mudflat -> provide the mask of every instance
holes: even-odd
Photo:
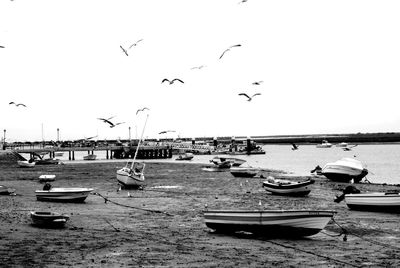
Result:
[[[313,176],[316,181],[308,197],[288,197],[271,195],[262,188],[263,178],[235,178],[228,172],[208,172],[202,170],[203,165],[184,163],[162,163],[150,162],[146,164],[146,187],[142,190],[120,190],[115,177],[115,171],[123,166],[123,162],[97,162],[48,166],[37,166],[31,169],[18,168],[16,164],[7,162],[0,163],[0,184],[15,189],[16,195],[0,195],[0,263],[6,266],[44,267],[48,266],[91,267],[271,267],[400,267],[400,214],[356,211],[347,209],[345,202],[333,203],[334,198],[349,184],[332,182],[323,177]],[[203,211],[206,206],[210,209],[321,209],[338,211],[333,220],[319,234],[300,239],[274,239],[256,236],[249,233],[223,234],[215,233],[204,224]],[[43,188],[37,177],[44,174],[57,175],[52,187],[86,187],[95,189],[83,203],[61,203],[36,201],[34,191]],[[53,211],[70,215],[70,220],[63,229],[45,229],[31,225],[29,211]],[[398,186],[371,184],[355,184],[361,191],[376,191],[397,190]],[[262,176],[289,177],[283,172],[266,170]]]

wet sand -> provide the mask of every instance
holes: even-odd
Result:
[[[325,177],[313,177],[316,181],[308,197],[284,197],[268,194],[261,186],[262,178],[247,179],[234,177],[228,172],[208,172],[201,169],[203,165],[183,163],[146,163],[146,184],[145,190],[119,190],[114,172],[123,166],[124,162],[81,163],[52,166],[37,166],[32,169],[20,169],[15,163],[0,161],[0,184],[15,189],[16,196],[0,196],[0,261],[4,266],[47,267],[62,266],[91,267],[271,267],[400,267],[400,218],[398,214],[350,211],[344,202],[337,204],[332,201],[347,184],[330,182]],[[202,213],[206,204],[208,208],[231,209],[320,209],[337,210],[334,220],[348,231],[347,241],[343,241],[340,228],[332,220],[320,234],[302,239],[270,239],[246,233],[232,235],[216,234],[205,226]],[[52,183],[53,187],[88,187],[120,205],[109,202],[97,195],[90,195],[82,204],[45,202],[36,201],[34,191],[44,186],[37,181],[41,174],[56,174],[56,181]],[[33,210],[57,211],[70,215],[70,220],[64,229],[45,229],[32,226],[28,212]],[[378,191],[400,188],[396,186],[363,184],[355,186],[361,190]],[[272,171],[264,171],[264,176],[285,177],[284,173]],[[145,210],[154,210],[162,213],[150,212]]]

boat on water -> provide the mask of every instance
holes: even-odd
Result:
[[[326,140],[323,140],[321,144],[317,144],[316,147],[317,148],[331,148],[332,146],[333,145]]]
[[[320,173],[329,179],[335,181],[348,182],[353,179],[355,183],[360,182],[368,173],[368,171],[364,165],[359,161],[353,158],[343,158],[335,162],[327,163],[322,169]]]
[[[249,178],[254,177],[260,172],[260,169],[258,168],[253,167],[249,166],[248,167],[240,166],[238,167],[230,167],[230,173],[235,177],[245,177]]]
[[[219,167],[223,167],[230,168],[231,166],[236,167],[240,166],[241,165],[247,161],[242,159],[237,158],[222,156],[216,156],[209,161]]]
[[[69,219],[69,216],[67,215],[54,212],[36,211],[31,211],[30,214],[33,225],[39,226],[42,227],[55,228],[59,228],[64,227],[66,223]]]
[[[355,210],[369,211],[382,212],[391,212],[400,213],[400,195],[399,191],[373,192],[361,192],[353,186],[347,186],[343,191],[342,195],[337,197],[334,201],[338,203],[345,199],[346,204],[350,209]]]
[[[38,201],[69,202],[83,202],[93,190],[92,188],[74,188],[70,187],[72,188],[51,188],[48,190],[37,190],[35,191],[36,197]]]
[[[145,168],[145,163],[136,162],[138,151],[143,138],[144,131],[147,123],[148,115],[147,115],[145,123],[142,132],[141,137],[136,148],[135,154],[133,160],[134,161],[128,161],[125,166],[121,169],[117,170],[116,175],[117,180],[119,184],[120,184],[125,188],[140,188],[144,186],[145,182],[144,170]]]
[[[90,154],[85,156],[84,155],[83,160],[95,160],[97,156],[98,155],[92,154]]]
[[[184,154],[179,154],[177,158],[175,159],[178,160],[192,160],[194,156],[194,154],[192,153],[182,153]]]
[[[301,237],[314,235],[321,231],[329,222],[337,211],[325,210],[203,210],[205,223],[207,227],[221,233],[230,233],[238,231],[246,231],[265,236],[274,237]]]
[[[276,179],[270,176],[262,183],[263,188],[267,191],[277,195],[298,196],[304,196],[308,195],[311,191],[311,187],[310,185],[315,183],[314,179],[309,179],[301,181],[296,181],[280,179]]]
[[[17,163],[19,167],[24,168],[31,168],[35,166],[37,164],[33,161],[25,160],[18,160]]]

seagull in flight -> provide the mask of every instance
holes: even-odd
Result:
[[[128,49],[126,49],[120,45],[121,50],[123,51],[126,56],[129,56],[128,51],[130,49],[135,46],[137,46],[138,43],[144,40],[142,39],[141,39],[137,41],[131,45],[130,45]]]
[[[167,131],[162,131],[158,133],[160,134],[165,134],[169,132],[175,132],[175,130],[165,130]]]
[[[223,57],[226,52],[230,51],[231,48],[236,47],[241,47],[241,44],[236,44],[238,45],[234,45],[228,48],[223,52],[219,58],[220,59]]]
[[[140,112],[145,110],[149,110],[149,108],[145,107],[141,109],[139,109],[137,110],[136,115]]]
[[[259,85],[264,82],[262,81],[256,81],[251,84],[253,85]]]
[[[245,93],[241,93],[237,94],[240,96],[244,96],[248,98],[248,101],[251,101],[255,96],[260,95],[262,94],[260,93],[256,93],[251,96],[251,97]]]
[[[20,106],[27,107],[25,104],[21,103],[10,102],[9,105],[13,104],[18,107]]]
[[[161,83],[168,82],[169,82],[170,85],[174,83],[176,81],[180,81],[178,82],[185,83],[180,79],[176,78],[170,81],[170,80],[166,78],[164,79],[163,79]]]
[[[109,124],[111,129],[112,128],[113,128],[117,126],[118,125],[125,123],[125,122],[114,123],[109,120],[113,118],[114,117],[112,117],[107,119],[103,118],[98,118],[98,119],[103,121],[104,122]]]

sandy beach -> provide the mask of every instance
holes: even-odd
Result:
[[[0,163],[0,184],[15,189],[16,196],[0,196],[0,260],[3,267],[52,267],[56,266],[83,267],[275,267],[400,267],[400,227],[398,214],[351,211],[344,202],[337,204],[332,201],[348,184],[331,182],[324,177],[312,176],[316,181],[308,197],[285,197],[268,194],[261,186],[262,178],[247,179],[234,177],[228,172],[208,172],[201,169],[204,165],[184,163],[162,163],[150,162],[146,164],[146,187],[142,190],[125,190],[117,191],[119,187],[115,178],[115,172],[125,164],[111,161],[84,163],[74,163],[52,166],[37,166],[32,169],[20,169],[15,162],[2,159]],[[208,208],[233,209],[325,209],[338,211],[334,218],[323,231],[316,235],[301,239],[270,239],[245,233],[231,235],[217,234],[205,226],[202,213],[206,204]],[[88,187],[111,201],[107,203],[101,196],[92,194],[82,203],[37,202],[34,191],[44,186],[37,181],[41,174],[56,174],[56,180],[51,184],[55,187]],[[64,229],[45,229],[32,226],[29,212],[34,210],[58,211],[70,215],[70,220]],[[380,191],[400,188],[392,185],[358,184],[357,188],[363,191]],[[264,176],[285,177],[289,175],[278,171],[264,171]],[[348,232],[345,242],[341,229],[336,222]]]

